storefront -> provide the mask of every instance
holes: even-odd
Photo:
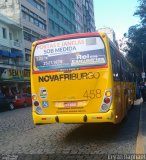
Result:
[[[30,93],[30,71],[26,69],[20,69],[4,68],[0,68],[0,90],[3,94],[8,95],[13,95],[17,93]]]

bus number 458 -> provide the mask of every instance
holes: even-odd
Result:
[[[86,90],[84,94],[83,93],[83,97],[87,98],[88,99],[101,98],[102,94],[101,96],[101,90],[99,89],[95,89],[97,90]]]

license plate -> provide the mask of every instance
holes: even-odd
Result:
[[[55,107],[59,108],[68,107],[85,107],[87,105],[88,101],[74,101],[70,102],[55,102]]]
[[[64,107],[76,107],[77,106],[77,102],[64,102]]]

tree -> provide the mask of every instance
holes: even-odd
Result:
[[[128,40],[127,42],[127,46],[128,46],[125,51],[127,54],[127,59],[136,67],[139,72],[146,71],[146,4],[146,0],[139,0],[140,4],[139,6],[134,14],[135,15],[139,16],[141,21],[140,24],[136,25],[130,27],[127,34],[125,34],[125,36]],[[143,63],[144,61],[145,63]]]
[[[127,45],[128,46],[126,51],[124,52],[127,52],[127,59],[132,62],[135,67],[136,65],[137,70],[142,71],[146,69],[146,63],[143,64],[143,63],[146,59],[146,29],[138,25],[134,25],[136,26],[131,26],[128,31],[128,34],[124,36],[126,36],[128,38]]]
[[[140,4],[135,13],[134,14],[135,16],[139,16],[141,21],[141,24],[144,26],[146,26],[146,0],[137,0],[141,3]]]

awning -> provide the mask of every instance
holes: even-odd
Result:
[[[11,51],[9,57],[12,58],[16,58],[16,54],[15,53],[11,53]]]
[[[20,52],[11,51],[11,52],[3,50],[0,50],[0,55],[3,56],[11,58],[16,58],[23,57],[23,54]]]
[[[0,55],[3,56],[9,57],[10,52],[9,51],[1,50],[0,51]]]
[[[0,55],[2,55],[2,50],[0,50]]]

